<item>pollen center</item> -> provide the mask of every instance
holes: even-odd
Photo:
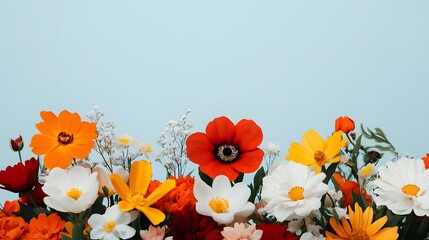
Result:
[[[367,165],[367,166],[362,168],[361,171],[362,175],[366,176],[370,175],[373,171],[374,170],[374,166],[372,165]]]
[[[227,212],[229,207],[229,201],[223,198],[217,197],[211,200],[210,199],[209,205],[213,211],[213,212],[220,213],[225,213]]]
[[[146,201],[146,199],[143,194],[139,192],[136,192],[132,194],[129,200],[129,202],[132,202],[134,206],[139,206],[143,205]]]
[[[109,221],[107,221],[103,226],[104,231],[108,233],[110,233],[114,230],[116,225],[115,221],[111,220]]]
[[[304,188],[303,188],[299,186],[294,186],[288,193],[288,197],[293,201],[303,200],[305,198],[304,195]]]
[[[349,240],[368,240],[370,239],[368,235],[365,231],[359,229],[358,231],[351,233],[348,237]]]
[[[321,166],[325,164],[326,162],[326,158],[325,154],[321,151],[316,151],[314,154],[314,158],[318,165]]]
[[[239,153],[238,149],[235,146],[231,145],[225,144],[218,147],[217,150],[216,154],[219,159],[223,162],[231,162],[237,159]]]
[[[74,199],[74,200],[78,200],[81,196],[82,195],[82,191],[78,188],[71,188],[70,190],[66,192],[66,196],[67,196]]]
[[[122,137],[117,139],[119,140],[118,141],[123,145],[129,145],[130,143],[130,138]]]
[[[403,194],[404,193],[408,195],[416,197],[418,193],[420,190],[421,189],[417,186],[413,184],[408,184],[402,187]]]
[[[68,134],[65,132],[61,132],[58,134],[57,141],[61,144],[62,144],[66,145],[72,143],[74,139],[74,136],[72,134]]]

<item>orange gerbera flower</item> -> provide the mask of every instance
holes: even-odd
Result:
[[[361,193],[359,183],[352,181],[346,180],[338,173],[334,173],[333,176],[335,181],[342,192],[343,194],[342,202],[342,206],[345,207],[351,205],[353,202],[353,198],[352,191],[356,193],[356,195],[360,197]],[[365,190],[363,190],[364,197],[368,204],[369,204],[371,200],[371,196],[367,194]]]
[[[429,167],[429,153],[424,157],[422,157],[423,162],[424,160],[425,168],[428,169]]]
[[[164,212],[171,213],[182,211],[185,206],[195,207],[196,201],[193,192],[193,188],[195,180],[192,176],[188,176],[184,177],[182,176],[176,179],[174,176],[170,176],[170,179],[176,180],[176,187],[168,193],[162,198],[153,204],[153,207],[157,208]],[[150,195],[155,189],[161,185],[161,181],[155,180],[150,182],[150,184],[146,195]]]
[[[189,136],[186,142],[187,148],[187,154],[190,160],[200,166],[200,170],[209,176],[214,179],[217,175],[226,175],[231,182],[236,179],[240,173],[250,173],[256,171],[259,167],[262,161],[264,154],[262,150],[257,147],[262,143],[263,135],[261,128],[253,121],[244,119],[240,121],[235,125],[231,120],[223,116],[212,120],[206,127],[206,133],[198,132]]]
[[[19,203],[18,200],[13,200],[15,201],[6,201],[4,204],[3,209],[0,210],[0,218],[10,216],[14,216],[15,214],[16,213],[20,211]]]
[[[64,221],[55,213],[48,216],[44,213],[40,213],[37,218],[32,218],[29,223],[28,232],[23,239],[26,240],[36,239],[57,240],[61,238],[61,232],[64,228],[66,222]]]
[[[0,219],[0,239],[5,239],[16,240],[21,239],[21,238],[25,233],[27,229],[27,225],[22,217],[4,217]]]
[[[94,140],[97,136],[96,129],[96,124],[82,121],[78,113],[71,113],[65,110],[60,113],[58,117],[52,112],[42,111],[40,115],[44,121],[36,124],[36,128],[41,132],[33,137],[29,146],[31,147],[34,154],[41,155],[46,154],[44,160],[45,167],[51,169],[55,167],[66,168],[71,164],[73,158],[81,159],[87,157],[94,145]]]
[[[367,239],[376,240],[397,239],[399,236],[398,232],[398,227],[388,227],[381,229],[387,221],[387,216],[384,216],[373,222],[373,211],[372,207],[368,207],[363,211],[359,204],[355,203],[355,211],[353,211],[349,205],[348,210],[350,218],[350,221],[348,221],[343,217],[339,223],[333,218],[330,219],[330,224],[335,232],[335,234],[326,230],[326,240],[354,240]]]
[[[335,131],[341,131],[347,134],[355,129],[355,125],[354,121],[350,118],[346,116],[342,116],[338,118],[337,118],[335,122]]]

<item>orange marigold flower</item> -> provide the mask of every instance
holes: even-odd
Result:
[[[426,156],[421,158],[423,161],[425,165],[425,168],[428,169],[429,167],[429,153],[427,154],[426,155]]]
[[[73,158],[81,159],[87,157],[94,145],[94,140],[97,136],[96,129],[96,124],[82,121],[78,113],[71,113],[65,109],[57,117],[53,112],[43,111],[39,114],[44,121],[36,124],[36,128],[41,132],[33,137],[29,146],[32,148],[33,153],[40,155],[46,154],[44,160],[45,167],[51,169],[55,167],[66,168],[71,164]]]
[[[354,121],[350,118],[346,116],[342,116],[338,118],[337,118],[335,122],[335,131],[341,131],[347,134],[355,129],[355,125]]]
[[[335,181],[342,192],[343,194],[342,203],[341,203],[343,207],[350,206],[353,202],[353,198],[352,191],[356,193],[356,195],[360,197],[361,193],[359,183],[352,181],[346,180],[338,173],[334,173],[333,176]],[[371,200],[371,196],[367,194],[365,190],[363,190],[364,197],[368,204],[369,204]]]
[[[258,169],[263,159],[264,153],[258,146],[262,143],[263,135],[261,128],[253,121],[244,119],[240,121],[235,125],[231,120],[224,116],[213,119],[206,127],[206,133],[199,132],[192,134],[188,137],[186,142],[187,148],[187,155],[191,161],[199,165],[201,171],[214,179],[217,175],[226,175],[231,182],[236,179],[240,173],[252,173]]]
[[[182,211],[186,206],[195,207],[196,201],[193,192],[193,188],[195,180],[194,177],[190,176],[175,178],[174,176],[170,176],[170,179],[176,180],[176,187],[163,197],[153,204],[154,207],[159,209],[164,212],[171,213]],[[146,195],[148,195],[154,191],[157,187],[161,185],[161,182],[157,180],[153,180],[150,184]]]
[[[4,217],[0,219],[0,239],[17,240],[22,238],[22,237],[25,233],[27,229],[27,225],[22,217]]]
[[[20,211],[19,203],[18,200],[13,200],[15,201],[6,201],[3,206],[3,209],[0,210],[0,218],[3,217],[12,216],[16,215],[14,214]]]
[[[28,228],[28,233],[24,236],[24,240],[40,239],[53,240],[57,240],[61,238],[61,232],[64,228],[66,222],[63,220],[55,213],[48,216],[44,213],[40,213],[37,218],[31,218]]]

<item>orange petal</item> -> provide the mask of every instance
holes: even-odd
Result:
[[[209,122],[206,128],[206,133],[213,145],[228,144],[232,144],[236,133],[236,129],[233,122],[228,118],[224,116],[216,118],[213,121]]]
[[[239,173],[238,171],[231,167],[231,165],[222,163],[218,160],[217,161],[213,161],[210,163],[206,165],[200,165],[200,169],[202,172],[206,174],[210,177],[214,179],[216,176],[220,175],[224,175],[228,177],[230,181],[233,181],[238,177]]]
[[[263,137],[262,129],[252,120],[248,120],[244,119],[240,121],[239,121],[236,126],[236,131],[234,141],[234,145],[239,147],[240,151],[250,151],[256,148],[261,144]]]
[[[145,194],[148,188],[152,175],[152,165],[148,162],[144,160],[140,160],[142,161],[134,161],[131,167],[130,176],[130,188],[132,192],[139,192]]]
[[[94,145],[94,142],[90,142],[86,144],[76,144],[72,143],[72,144],[65,145],[65,147],[71,156],[74,158],[82,159],[87,157],[91,151]]]
[[[29,146],[32,147],[32,150],[34,154],[41,155],[48,153],[54,150],[56,148],[55,147],[59,146],[57,139],[49,135],[41,134],[37,134],[32,137],[31,142]]]
[[[49,169],[51,169],[55,167],[59,167],[63,169],[67,168],[71,163],[72,162],[72,158],[69,154],[64,146],[58,146],[52,151],[48,153],[46,153],[44,160],[44,166]]]
[[[56,115],[53,112],[49,111],[42,111],[40,114],[41,117],[44,121],[46,125],[46,130],[50,129],[49,131],[56,135],[59,133],[58,124],[58,119]],[[36,126],[37,128],[37,125]]]
[[[215,146],[212,144],[206,134],[197,132],[193,134],[188,137],[186,141],[187,149],[187,154],[190,160],[195,163],[201,165],[206,165],[214,161],[218,161],[215,156],[214,153]]]
[[[264,156],[264,152],[260,149],[258,148],[253,151],[241,153],[238,159],[234,161],[231,163],[231,167],[238,171],[239,172],[247,173],[251,173],[255,171],[259,168],[260,165]]]

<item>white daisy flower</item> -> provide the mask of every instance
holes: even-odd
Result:
[[[410,214],[412,210],[418,216],[429,216],[429,169],[425,168],[424,162],[420,159],[402,158],[395,162],[389,162],[384,166],[379,168],[379,179],[373,180],[373,185],[376,189],[373,192],[377,195],[374,199],[377,205],[384,205],[394,213],[400,215]]]
[[[213,181],[212,188],[203,182],[202,180],[196,179],[194,186],[194,194],[197,201],[196,206],[196,210],[199,214],[212,217],[218,224],[229,224],[233,222],[235,217],[247,217],[251,215],[255,208],[254,204],[248,201],[251,192],[248,186],[244,183],[237,183],[232,188],[228,177],[219,174]]]
[[[264,208],[266,212],[275,216],[279,222],[305,217],[312,211],[320,208],[321,204],[321,197],[328,192],[328,185],[322,182],[326,176],[324,173],[315,174],[313,170],[304,165],[289,160],[286,164],[281,164],[273,171],[271,175],[267,176],[263,179],[263,186],[261,195],[262,199],[268,203]]]
[[[135,211],[126,212],[122,212],[116,204],[111,207],[107,208],[105,213],[103,215],[99,214],[92,214],[88,220],[88,224],[90,225],[91,229],[90,235],[91,239],[105,239],[107,240],[128,239],[134,236],[136,232],[135,229],[127,225],[132,222],[138,217],[138,213]]]
[[[89,208],[94,203],[98,196],[98,186],[97,173],[90,173],[90,169],[85,168],[81,166],[75,166],[68,171],[60,168],[56,168],[52,169],[46,178],[46,182],[42,188],[42,190],[49,196],[44,198],[44,203],[51,208],[61,212],[79,213]]]
[[[360,169],[359,168],[358,175],[361,179],[368,179],[372,177],[374,175],[378,173],[378,172],[377,168],[375,164],[370,163]]]

